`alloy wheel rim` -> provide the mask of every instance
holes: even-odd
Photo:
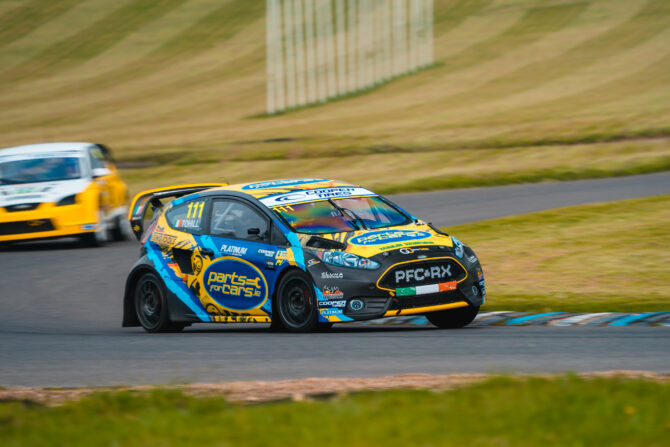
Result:
[[[155,327],[160,322],[162,302],[162,297],[157,284],[153,281],[149,280],[145,280],[140,285],[137,292],[138,314],[144,326],[151,328]]]
[[[293,279],[288,283],[284,289],[285,299],[282,300],[281,308],[285,321],[295,327],[299,327],[305,324],[309,319],[311,314],[312,308],[308,286],[302,279]]]

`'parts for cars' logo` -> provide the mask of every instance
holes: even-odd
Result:
[[[357,245],[381,245],[389,243],[408,241],[427,238],[431,236],[431,234],[427,232],[421,231],[397,230],[386,230],[384,231],[375,231],[357,236],[349,240],[349,243]]]
[[[397,284],[403,283],[409,283],[415,281],[422,281],[426,279],[442,280],[443,279],[452,277],[451,269],[451,265],[447,264],[446,265],[432,266],[424,268],[419,268],[399,270],[395,271],[395,280]]]
[[[312,183],[326,181],[325,179],[286,179],[282,180],[278,180],[252,183],[242,187],[241,189],[246,190],[253,190],[269,188],[278,187],[282,187],[299,185]]]
[[[264,205],[269,207],[282,206],[306,202],[324,200],[332,198],[370,196],[377,195],[372,192],[364,188],[358,187],[328,187],[308,190],[298,191],[276,195],[264,198],[260,200]]]
[[[268,288],[265,278],[257,268],[246,261],[228,258],[224,258],[211,264],[204,273],[203,280],[207,293],[222,306],[229,309],[241,311],[250,310],[262,306],[268,298]]]

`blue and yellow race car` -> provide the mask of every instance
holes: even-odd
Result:
[[[441,328],[460,328],[473,321],[485,299],[485,282],[480,262],[472,250],[457,239],[418,219],[383,197],[357,185],[326,179],[287,179],[236,185],[214,184],[183,185],[146,191],[137,195],[131,206],[129,219],[134,232],[142,243],[141,256],[128,275],[123,302],[123,327],[141,326],[148,332],[177,331],[193,323],[212,322],[271,323],[272,329],[300,332],[329,328],[332,324],[406,315],[425,315],[431,323]]]

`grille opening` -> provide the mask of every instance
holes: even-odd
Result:
[[[392,310],[396,310],[423,307],[436,305],[447,304],[454,302],[464,301],[465,299],[464,295],[458,291],[454,291],[452,292],[445,292],[425,295],[402,297],[394,297],[391,301],[389,309]]]

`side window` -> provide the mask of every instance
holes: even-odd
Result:
[[[97,147],[93,147],[89,149],[89,156],[91,164],[91,169],[105,168],[105,162],[104,155],[101,150]]]
[[[195,199],[176,206],[167,211],[166,216],[168,223],[171,227],[180,231],[192,233],[200,233],[203,228],[203,218],[205,215],[206,199]]]
[[[252,207],[239,201],[227,199],[218,199],[213,202],[210,225],[210,235],[216,236],[255,241],[268,241],[269,237],[268,230],[269,223],[268,218]]]

